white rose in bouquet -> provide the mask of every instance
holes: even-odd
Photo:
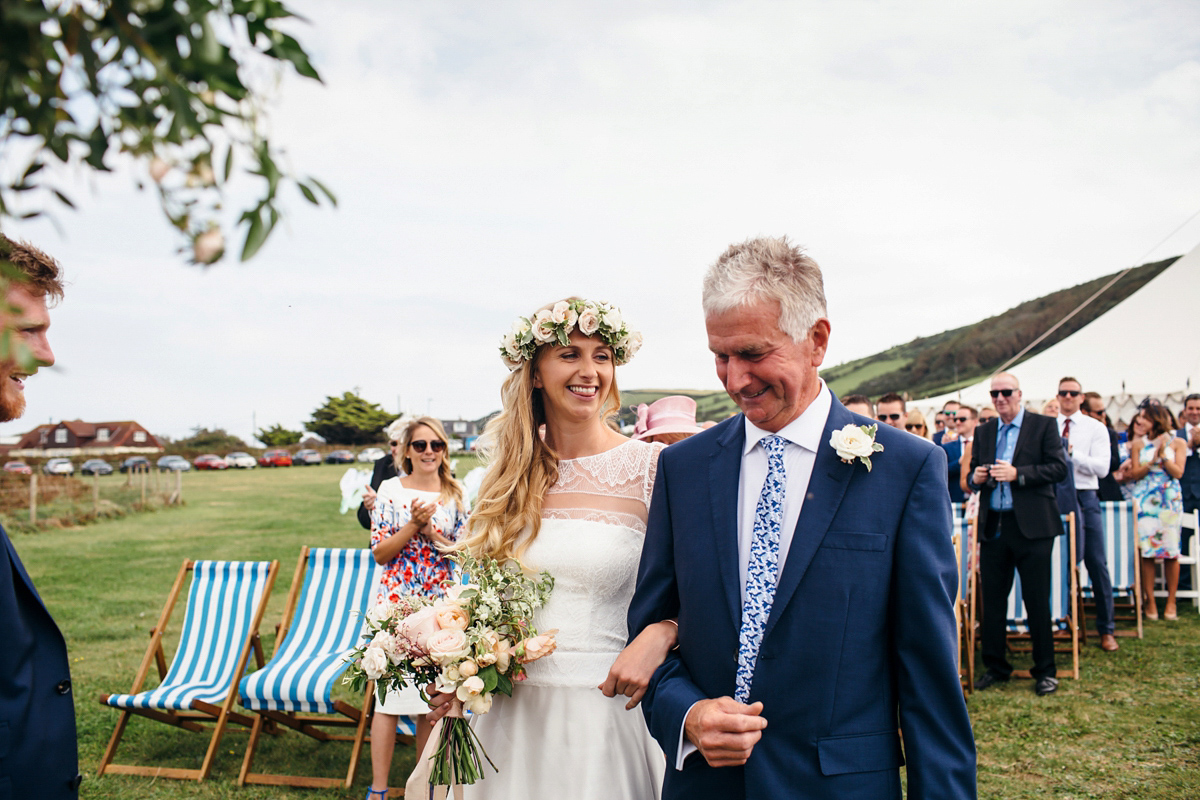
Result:
[[[460,661],[469,654],[469,644],[464,631],[453,629],[444,629],[432,634],[426,641],[426,648],[434,662],[443,666]]]
[[[362,667],[367,676],[371,680],[377,680],[386,672],[389,661],[387,654],[382,649],[373,645],[368,646],[362,658]]]

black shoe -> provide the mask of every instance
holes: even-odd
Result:
[[[1045,677],[1038,680],[1035,686],[1035,691],[1038,696],[1044,696],[1056,692],[1059,685],[1058,679],[1054,677]]]
[[[978,691],[982,691],[987,689],[998,683],[1003,683],[1009,680],[1007,677],[1003,677],[995,673],[988,671],[974,683],[974,689]]]

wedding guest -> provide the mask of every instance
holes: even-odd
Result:
[[[895,428],[903,430],[907,418],[906,403],[903,397],[895,393],[888,393],[879,398],[876,404],[876,420]]]
[[[1109,472],[1098,480],[1098,497],[1101,502],[1118,502],[1124,499],[1114,474],[1118,469],[1121,462],[1118,435],[1111,425],[1106,412],[1104,400],[1098,392],[1085,392],[1083,405],[1081,409],[1083,413],[1104,425],[1109,441]]]
[[[6,532],[0,526],[0,616],[4,641],[0,651],[0,797],[64,800],[77,798],[81,777],[78,770],[76,722],[68,652],[63,635],[41,599]],[[63,297],[63,286],[59,263],[35,247],[0,236],[0,260],[7,269],[7,285],[0,311],[0,324],[6,341],[0,359],[0,421],[16,420],[25,410],[24,384],[40,367],[54,365],[55,358],[47,338],[50,321],[47,304]],[[15,348],[22,346],[32,365],[19,363]]]
[[[981,408],[978,414],[978,423],[981,425],[989,421],[998,417],[998,413],[992,406],[986,406]]]
[[[1165,620],[1177,619],[1176,598],[1180,569],[1179,558],[1183,506],[1180,479],[1184,473],[1187,456],[1187,447],[1183,439],[1176,438],[1171,426],[1171,419],[1164,406],[1154,400],[1145,401],[1131,423],[1132,437],[1130,442],[1132,493],[1137,502],[1137,527],[1142,559],[1141,566],[1145,616],[1153,621],[1159,618],[1154,593],[1156,561],[1163,560],[1168,597],[1163,613]]]
[[[907,414],[904,426],[905,430],[924,439],[929,440],[930,436],[924,415],[918,410],[914,409]]]
[[[853,413],[872,418],[874,417],[874,409],[870,400],[867,396],[860,394],[850,394],[841,398],[841,402],[847,409]]]
[[[1183,506],[1185,513],[1192,513],[1200,509],[1200,394],[1190,394],[1185,399],[1182,415],[1185,425],[1177,430],[1176,436],[1184,441],[1187,449],[1187,456],[1183,475],[1180,480],[1183,497]],[[1181,547],[1184,552],[1192,553],[1189,543],[1194,531],[1188,528],[1183,530]],[[1192,589],[1190,571],[1184,571],[1180,578],[1179,588],[1188,590]]]
[[[682,440],[703,430],[696,424],[696,401],[689,396],[666,396],[650,404],[640,404],[634,409],[637,415],[633,439],[670,445]]]
[[[947,441],[945,436],[940,445],[946,452],[948,463],[948,488],[952,502],[965,502],[967,493],[962,475],[962,466],[964,462],[969,464],[970,447],[977,422],[978,412],[970,406],[959,405],[952,416],[948,417],[949,424],[953,425],[956,434]]]
[[[1060,413],[1060,405],[1057,398],[1052,398],[1043,404],[1041,411],[1042,415],[1054,418],[1058,417]]]
[[[980,493],[979,518],[980,561],[983,607],[981,638],[985,674],[974,684],[979,691],[1009,679],[1013,668],[1007,658],[1006,608],[1015,570],[1020,574],[1034,661],[1031,671],[1039,697],[1058,690],[1050,609],[1052,572],[1051,559],[1055,538],[1063,532],[1054,487],[1068,474],[1066,459],[1054,419],[1025,411],[1018,379],[1010,373],[1000,373],[992,377],[990,393],[1000,418],[978,426],[971,458],[970,487]]]
[[[385,565],[376,601],[396,602],[409,593],[440,598],[444,582],[452,578],[452,564],[444,551],[453,546],[468,519],[461,486],[453,479],[446,457],[447,437],[439,420],[427,416],[407,421],[400,432],[393,429],[399,476],[381,482],[371,515],[371,551],[377,563]],[[415,686],[388,691],[383,699],[377,695],[371,730],[372,783],[366,800],[385,800],[399,716],[411,716],[415,718],[417,751],[421,752],[432,728],[425,717],[428,709]]]
[[[1111,451],[1107,427],[1080,411],[1085,400],[1080,382],[1071,376],[1060,379],[1057,394],[1060,410],[1057,423],[1071,462],[1075,494],[1079,512],[1076,517],[1077,539],[1082,541],[1083,547],[1076,557],[1084,561],[1095,594],[1097,625],[1101,649],[1110,652],[1120,649],[1114,634],[1113,599],[1098,491],[1100,478],[1107,476],[1110,467]]]
[[[383,428],[389,444],[389,453],[375,460],[372,476],[357,513],[358,519],[362,527],[369,530],[371,526],[370,512],[374,507],[379,486],[384,481],[398,476],[395,464],[400,460],[398,452],[401,437],[410,420],[403,416]]]
[[[940,446],[947,434],[952,440],[956,434],[954,417],[960,405],[959,401],[949,400],[944,403],[942,410],[935,415],[935,431],[931,440]]]

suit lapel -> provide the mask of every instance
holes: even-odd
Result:
[[[1012,457],[1012,463],[1016,464],[1019,455],[1028,443],[1033,434],[1031,430],[1033,426],[1032,421],[1032,412],[1026,411],[1022,420],[1022,424],[1019,430]]]
[[[742,451],[745,439],[744,417],[739,415],[730,422],[727,429],[718,439],[717,448],[710,462],[709,479],[714,544],[721,585],[726,595],[727,603],[735,630],[741,626],[741,590],[739,572],[738,531],[738,499]]]
[[[778,580],[771,613],[763,635],[766,638],[783,612],[811,563],[834,517],[856,468],[865,469],[857,461],[850,464],[842,462],[828,443],[832,432],[854,422],[853,417],[834,397],[831,410],[819,443],[807,492],[787,556]]]

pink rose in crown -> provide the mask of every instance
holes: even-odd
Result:
[[[420,609],[400,621],[398,635],[407,641],[411,647],[420,652],[428,652],[427,641],[430,636],[440,630],[437,620],[437,609],[431,606]]]

